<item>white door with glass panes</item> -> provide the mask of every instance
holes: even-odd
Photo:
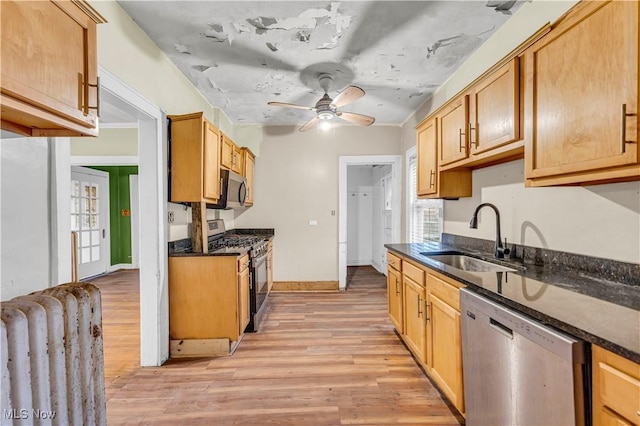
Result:
[[[71,176],[71,232],[77,232],[78,240],[77,254],[78,264],[78,274],[80,279],[102,274],[107,272],[110,264],[109,213],[109,176],[107,172],[80,167],[72,167]]]

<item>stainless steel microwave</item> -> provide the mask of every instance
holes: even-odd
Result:
[[[207,204],[207,207],[218,209],[232,209],[244,207],[247,194],[247,190],[246,179],[242,176],[232,171],[222,169],[220,172],[221,178],[221,193],[219,201],[214,204]]]

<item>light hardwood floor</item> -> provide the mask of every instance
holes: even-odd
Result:
[[[171,360],[161,367],[139,367],[139,297],[137,271],[121,271],[91,281],[102,290],[108,425],[139,424],[276,425],[394,425],[458,425],[458,421],[395,333],[387,317],[385,278],[369,267],[359,267],[348,270],[348,291],[332,293],[280,293],[271,295],[269,312],[259,333],[247,334],[234,355],[229,357],[185,360]]]

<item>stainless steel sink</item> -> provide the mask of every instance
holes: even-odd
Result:
[[[431,259],[461,270],[472,272],[516,272],[516,269],[506,267],[465,255],[457,254],[442,254],[438,255],[427,255]]]

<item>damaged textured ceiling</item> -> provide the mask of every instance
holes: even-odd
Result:
[[[313,106],[323,94],[317,76],[328,72],[334,78],[328,94],[333,98],[347,85],[356,85],[365,90],[367,95],[340,109],[376,117],[376,123],[400,124],[443,83],[521,4],[515,1],[280,1],[119,1],[121,6],[213,105],[221,107],[235,124],[300,125],[314,117],[313,111],[267,106],[268,100]]]

